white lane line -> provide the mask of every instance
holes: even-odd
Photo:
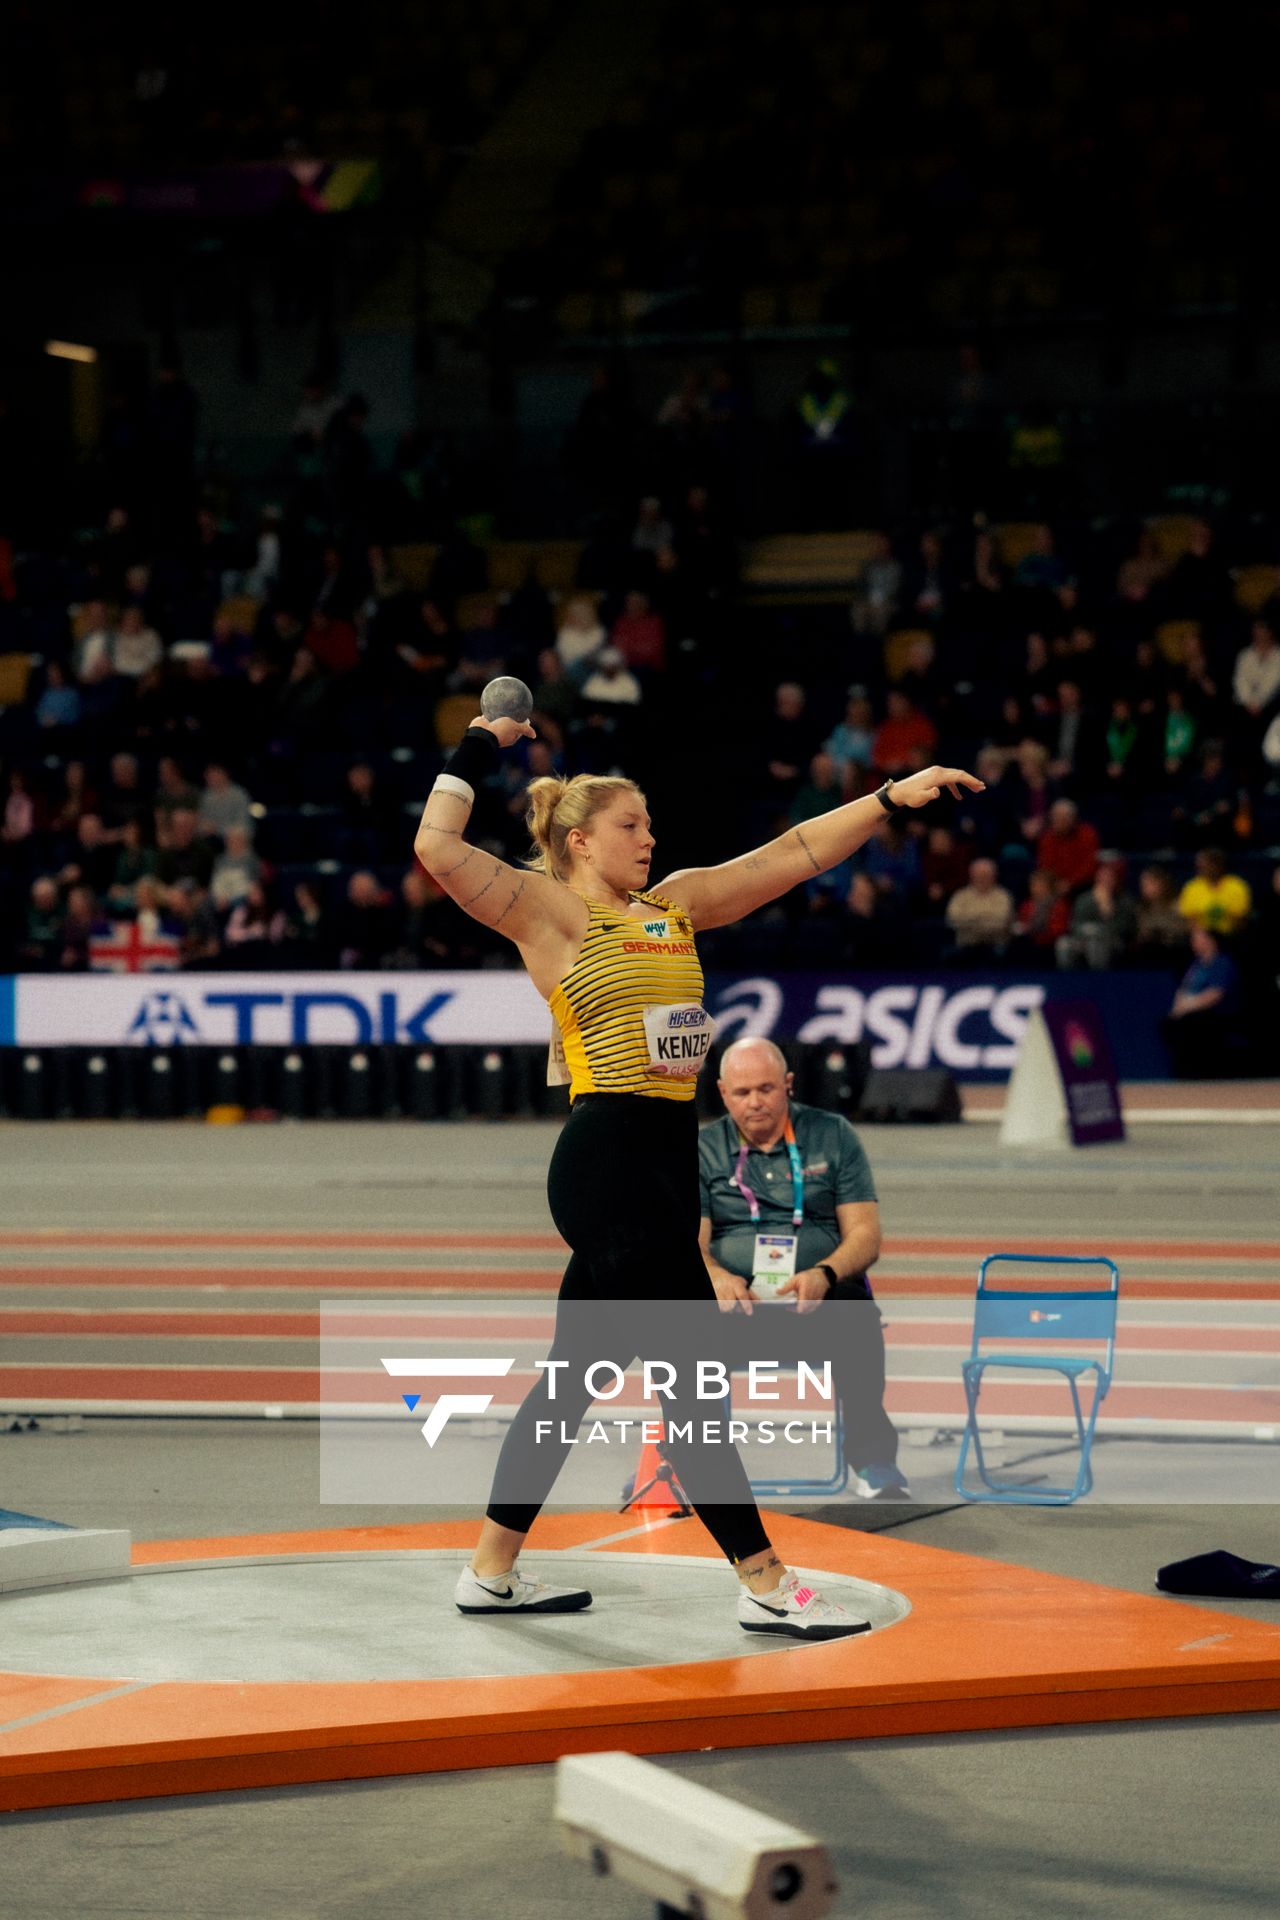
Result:
[[[0,1381],[7,1374],[93,1374],[107,1371],[139,1374],[194,1373],[213,1375],[288,1375],[306,1379],[320,1372],[330,1376],[373,1376],[374,1370],[366,1365],[271,1364],[246,1362],[84,1361],[31,1361],[0,1364]],[[1142,1378],[1117,1383],[1126,1392],[1251,1390],[1280,1392],[1273,1382],[1232,1382]],[[802,1394],[795,1399],[760,1395],[760,1408],[747,1408],[748,1414],[758,1410],[761,1417],[807,1404],[829,1411],[829,1402],[815,1398],[810,1404]],[[890,1379],[890,1386],[959,1385],[958,1378],[948,1373],[894,1373]],[[651,1417],[653,1405],[595,1401],[592,1406],[610,1406],[613,1411],[637,1418]],[[1058,1382],[1034,1378],[1017,1380],[1002,1379],[992,1384],[1049,1390]],[[1001,1355],[991,1356],[992,1366],[1001,1365]],[[1260,1356],[1250,1353],[1242,1357],[1255,1360]],[[922,1349],[909,1349],[915,1358]],[[499,1407],[512,1404],[499,1399]]]
[[[664,1514],[663,1516],[593,1540],[582,1543],[577,1543],[570,1549],[563,1551],[576,1551],[593,1549],[652,1532],[662,1527],[671,1525],[689,1516],[678,1514]]]
[[[154,1682],[138,1681],[125,1684],[105,1691],[56,1706],[0,1725],[0,1736],[70,1713],[149,1688]]]

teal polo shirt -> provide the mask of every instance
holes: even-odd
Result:
[[[751,1280],[755,1233],[791,1232],[794,1201],[790,1162],[784,1140],[767,1152],[751,1149],[743,1173],[760,1206],[760,1221],[753,1225],[748,1204],[733,1181],[741,1140],[733,1120],[726,1114],[703,1129],[699,1137],[701,1215],[712,1222],[712,1257],[728,1270]],[[825,1261],[842,1237],[835,1212],[839,1203],[877,1201],[870,1165],[853,1127],[841,1116],[792,1101],[789,1109],[804,1169],[804,1219],[799,1232],[797,1271],[802,1271]]]

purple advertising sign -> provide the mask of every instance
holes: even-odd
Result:
[[[1058,1066],[1067,1105],[1067,1117],[1073,1144],[1080,1145],[1124,1139],[1125,1131],[1117,1076],[1107,1035],[1098,1007],[1090,1000],[1047,1000],[1041,1008]]]

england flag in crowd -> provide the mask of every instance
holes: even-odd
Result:
[[[180,940],[177,934],[167,929],[155,913],[146,911],[134,921],[117,921],[91,935],[88,942],[90,971],[122,974],[176,970],[180,963]]]

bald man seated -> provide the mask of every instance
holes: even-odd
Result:
[[[753,1350],[778,1361],[829,1357],[843,1416],[845,1454],[853,1490],[865,1499],[903,1499],[910,1493],[897,1461],[898,1437],[884,1409],[885,1359],[883,1324],[874,1304],[867,1271],[880,1255],[879,1207],[867,1158],[853,1127],[841,1116],[804,1105],[793,1098],[793,1076],[780,1049],[768,1039],[736,1041],[722,1057],[718,1087],[727,1112],[700,1132],[701,1246],[722,1311],[735,1317],[732,1348],[735,1364],[745,1365]]]

